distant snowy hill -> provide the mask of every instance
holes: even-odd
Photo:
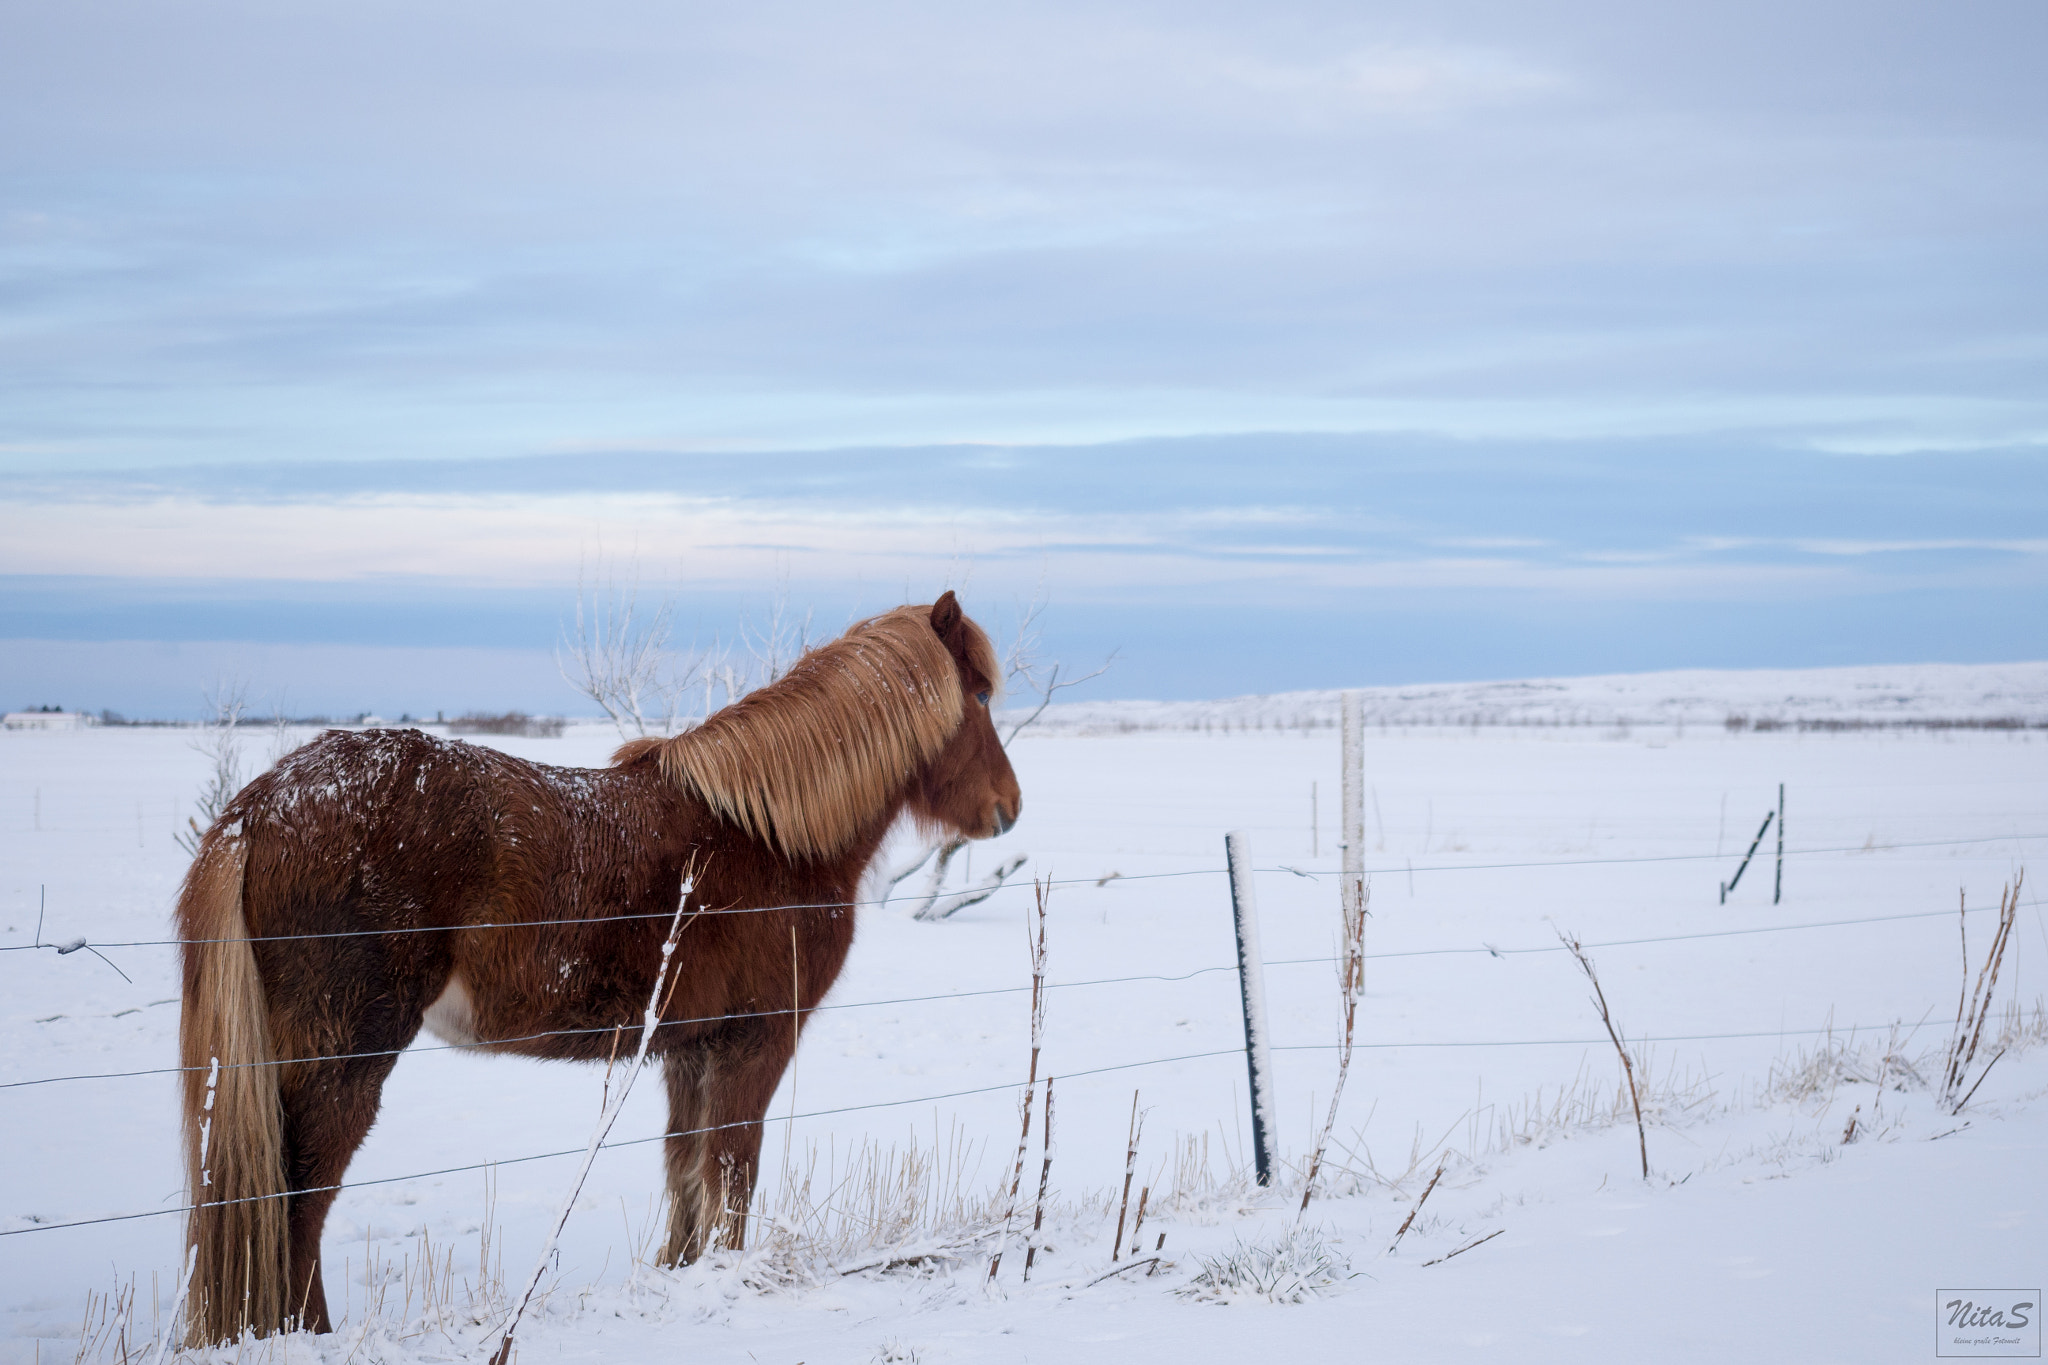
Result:
[[[2048,661],[2003,664],[1866,666],[1788,670],[1690,670],[1652,673],[1363,688],[1365,716],[1371,726],[1571,725],[1576,726],[1666,725],[1828,729],[1900,726],[1993,728],[2048,727]],[[1337,724],[1339,692],[1326,689],[1193,702],[1079,701],[1049,706],[1033,728],[1045,734],[1161,730],[1322,728]],[[1020,720],[1025,711],[1010,710],[1004,720]]]

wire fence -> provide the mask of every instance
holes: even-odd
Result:
[[[478,1051],[553,1038],[610,1034],[624,1026],[615,1025],[541,1031],[473,1041],[222,1064],[220,1070],[279,1067],[402,1055],[457,1051]],[[674,1029],[729,1021],[958,1000],[982,997],[1029,993],[1034,987],[1022,985],[983,988],[863,1001],[823,1002],[801,1011],[792,1007],[660,1020],[656,1029]],[[1932,911],[1586,942],[1581,947],[1594,949],[1931,919],[1991,911],[1998,907],[1964,905],[1957,911]],[[1503,948],[1481,945],[1365,953],[1366,960],[1387,960],[1442,955],[1488,955],[1496,958],[1569,951],[1563,944]],[[1046,991],[1143,983],[1178,983],[1206,975],[1239,971],[1237,963],[1201,967],[1177,974],[1142,974],[1043,984]],[[161,1067],[43,1077],[0,1083],[0,1091],[69,1082],[181,1074],[211,1070],[207,1067]],[[1267,960],[1268,967],[1334,964],[1340,960],[1332,955]],[[1518,1040],[1496,1040],[1490,1043],[1409,1043],[1383,1046],[1456,1046],[1517,1045]],[[2020,903],[2030,909],[2041,904],[2038,899]]]
[[[200,1208],[267,1201],[302,1194],[336,1192],[584,1155],[587,1145],[515,1157],[495,1159],[394,1176],[378,1177],[235,1199],[0,1230],[3,1237],[185,1214]],[[783,1123],[1002,1092],[1021,1091],[1027,1083],[1023,1079],[926,1095],[785,1114],[764,1114],[762,1118],[599,1143],[596,1150],[609,1151],[738,1128]],[[1872,1032],[1885,1026],[1831,1024],[1817,1027],[1643,1036],[1630,1041],[1640,1043],[1803,1037]],[[1603,1036],[1582,1038],[1373,1042],[1353,1042],[1357,1049],[1464,1048],[1523,1046],[1602,1046],[1611,1041]],[[1049,1078],[1065,1080],[1220,1057],[1243,1058],[1243,1047],[1227,1048],[1070,1070]],[[1335,1052],[1340,1044],[1275,1045],[1277,1052]],[[1923,1020],[1919,1026],[1956,1023],[1950,1020]]]
[[[175,947],[201,943],[268,942],[504,928],[591,927],[620,921],[675,918],[674,910],[659,913],[361,930],[209,940],[160,939],[58,944],[38,942],[0,951]],[[601,1143],[598,1150],[623,1149],[731,1128],[799,1121],[1018,1090],[1025,1084],[1017,1080],[922,1095],[776,1115]],[[1602,940],[1581,945],[1589,949],[1685,942],[1739,936],[1834,929],[1982,913],[1994,907],[1962,905],[1958,908]],[[1035,987],[1020,985],[846,1002],[824,1002],[805,1010],[783,1008],[658,1021],[657,1030],[819,1012],[911,1005],[1027,993]],[[224,1064],[221,1069],[288,1066],[434,1052],[490,1050],[561,1037],[619,1032],[623,1026],[551,1030],[475,1041]],[[248,1202],[378,1186],[583,1155],[587,1145],[222,1202]],[[1710,861],[1722,854],[1686,854],[1368,869],[1366,875]],[[1606,1045],[1608,1037],[1358,1040],[1359,1050],[1448,1049]],[[1876,1031],[1881,1025],[1830,1026],[1649,1035],[1630,1038],[1633,1044],[1822,1036]],[[1367,960],[1486,954],[1496,958],[1570,951],[1563,943],[1504,947],[1482,943],[1367,953]],[[1152,982],[1173,983],[1240,970],[1235,962],[1174,973],[1144,973],[1044,984],[1045,989],[1068,990]],[[0,1090],[181,1074],[210,1068],[172,1066],[39,1077],[0,1083]],[[0,1230],[4,1237],[187,1214],[201,1205],[182,1205]],[[1063,1080],[1244,1054],[1235,1046],[1169,1056],[1114,1063],[1066,1072]],[[907,897],[768,906],[708,908],[694,913],[733,914],[852,908],[907,903]],[[1930,848],[2041,840],[2048,835],[2000,835],[1890,845],[1886,848]],[[1117,876],[1119,881],[1228,876],[1224,867]],[[1343,875],[1336,870],[1281,865],[1257,869],[1264,874],[1314,878]],[[1271,968],[1334,964],[1336,956],[1272,959]],[[1786,849],[1787,857],[1868,851],[1862,846]],[[1335,1043],[1278,1045],[1273,1050],[1300,1054],[1336,1051]],[[1069,878],[1040,882],[1049,886],[1102,885],[1109,879]],[[991,891],[1020,891],[1029,883],[1001,883]],[[1920,1024],[1952,1025],[1955,1020],[1923,1020]]]
[[[553,927],[589,927],[644,920],[669,920],[674,911],[664,911],[537,920],[487,921],[226,938],[89,941],[83,937],[58,944],[40,942],[40,923],[34,944],[0,945],[0,952],[49,950],[64,954],[83,949],[117,949],[298,941]],[[1728,855],[1701,853],[1606,858],[1369,867],[1361,872],[1366,877],[1402,874],[1653,864],[1725,860]],[[756,914],[818,909],[859,909],[912,904],[918,897],[890,896],[878,898],[750,906],[704,907],[690,912],[694,915]],[[1215,867],[1097,877],[1039,879],[1036,884],[1050,887],[1104,884],[1109,881],[1141,881],[1228,876],[1228,868]],[[1879,849],[1946,848],[2005,842],[2036,842],[2048,839],[2048,834],[1998,834],[1959,839],[1886,843]],[[1311,879],[1347,875],[1339,868],[1278,865],[1253,869],[1261,873],[1284,873]],[[1867,844],[1784,849],[1785,858],[1875,851]],[[986,888],[990,895],[1025,890],[1032,882],[1002,882]]]

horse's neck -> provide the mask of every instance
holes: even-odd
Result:
[[[856,898],[868,870],[880,852],[889,833],[901,817],[908,803],[907,790],[889,804],[887,808],[860,826],[840,862],[839,875],[849,898]]]

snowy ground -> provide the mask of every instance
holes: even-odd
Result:
[[[1391,726],[1500,725],[1527,726],[1771,726],[1914,726],[2001,723],[2048,727],[2048,661],[1990,665],[1893,665],[1781,670],[1683,670],[1652,673],[1360,688],[1368,723]],[[1339,692],[1323,690],[1240,697],[1218,702],[1067,701],[1048,708],[1037,724],[1046,731],[1103,733],[1151,730],[1291,728],[1337,724]]]
[[[1334,939],[1337,742],[1331,731],[1028,736],[1016,746],[1026,818],[973,868],[1015,849],[1051,878],[1051,977],[1069,985],[1051,993],[1045,1070],[1059,1077],[1050,1248],[1025,1286],[1013,1251],[992,1294],[978,1253],[842,1277],[861,1255],[732,1258],[671,1275],[635,1264],[659,1181],[653,1143],[607,1152],[586,1188],[520,1360],[1230,1360],[1282,1343],[1326,1359],[1932,1360],[1938,1288],[2031,1286],[2048,1281],[2048,1047],[2008,1054],[1959,1118],[1910,1081],[1877,1097],[1881,1053],[1920,1060],[1945,1042],[1959,982],[1956,894],[1983,909],[2048,837],[2048,737],[2032,732],[1765,734],[1633,726],[1375,730],[1367,749],[1373,953],[1332,1196],[1309,1207],[1333,1282],[1304,1304],[1199,1297],[1202,1259],[1281,1237],[1299,1197],[1246,1188],[1245,1077],[1221,836],[1244,828],[1256,854],[1278,1053],[1281,1148],[1299,1161],[1331,1087],[1337,996],[1327,963]],[[866,911],[856,951],[771,1112],[820,1115],[770,1129],[770,1187],[784,1151],[823,1188],[864,1142],[952,1154],[941,1180],[982,1196],[1009,1170],[1027,1051],[1026,891],[1007,891],[936,926],[887,907]],[[184,856],[172,843],[205,767],[186,731],[0,734],[0,947],[31,943],[45,886],[44,941],[159,939]],[[328,1228],[329,1294],[353,1325],[289,1354],[335,1361],[482,1359],[495,1340],[462,1316],[486,1231],[508,1280],[524,1277],[574,1162],[499,1164],[490,1216],[481,1173],[426,1176],[346,1191]],[[0,1232],[176,1206],[181,1198],[169,1075],[0,1089]],[[443,1051],[406,1057],[349,1179],[359,1182],[583,1147],[600,1100],[596,1071]],[[143,946],[93,953],[0,952],[0,1082],[171,1065],[176,1021],[172,951]],[[0,1237],[0,1362],[72,1359],[90,1293],[134,1285],[138,1310],[86,1345],[118,1359],[171,1296],[179,1220],[157,1217]],[[1558,1098],[1610,1112],[1619,1068],[1554,925],[1592,947],[1611,1005],[1652,1072],[1646,1183],[1632,1123],[1536,1121]],[[1147,1116],[1138,1182],[1155,1188],[1143,1241],[1165,1234],[1164,1264],[1105,1280],[1134,1087]],[[1783,781],[1790,830],[1783,903],[1773,906],[1771,866],[1752,866],[1726,906],[1716,896]],[[2035,1007],[2048,965],[2048,925],[2028,891],[1998,997]],[[563,739],[503,742],[550,763],[600,762],[613,737],[575,726]],[[657,1085],[636,1093],[614,1139],[661,1132]],[[382,1268],[382,1324],[364,1339],[365,1253]],[[1392,1256],[1393,1234],[1445,1157],[1447,1173]],[[1207,1171],[1174,1172],[1185,1139],[1207,1144]],[[1989,910],[1969,915],[1973,957],[1989,937]],[[1721,934],[1887,916],[1883,922]],[[1856,1109],[1866,1141],[1840,1142]]]

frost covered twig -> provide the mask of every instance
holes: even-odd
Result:
[[[1049,885],[1042,880],[1035,883],[1035,938],[1026,933],[1032,965],[1031,1046],[1027,1086],[1022,1099],[1020,1137],[1005,1211],[998,1240],[988,1269],[987,1280],[992,1286],[997,1277],[1001,1259],[1013,1225],[1027,1153],[1032,1111],[1042,1046],[1045,1014],[1046,924],[1046,907]]]
[[[1364,984],[1364,933],[1370,889],[1360,886],[1355,895],[1347,895],[1342,902],[1342,945],[1339,964],[1339,984],[1343,1010],[1337,1074],[1326,1117],[1310,1157],[1297,1219],[1305,1216],[1335,1122],[1351,1062],[1357,1011]]]
[[[1036,1258],[1042,1233],[1052,1159],[1051,1146],[1053,1135],[1053,1078],[1049,1076],[1046,1081],[1044,1115],[1041,1132],[1042,1162],[1032,1229],[1026,1240],[1026,1256],[1022,1279],[1027,1283]]]

